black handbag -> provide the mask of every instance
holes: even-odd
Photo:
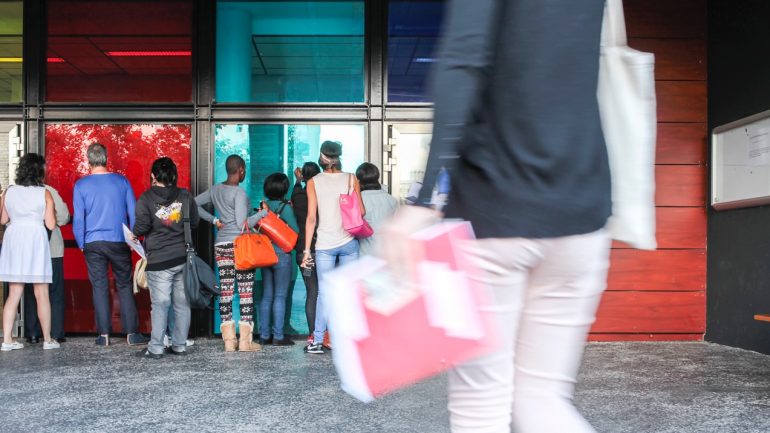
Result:
[[[182,213],[186,247],[187,249],[185,266],[183,272],[183,278],[186,298],[192,308],[212,308],[213,300],[215,296],[219,296],[220,292],[215,274],[211,267],[204,261],[198,257],[192,242],[189,213],[189,206],[190,196],[186,193],[187,197],[183,201],[183,208]]]

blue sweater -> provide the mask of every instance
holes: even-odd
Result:
[[[73,232],[79,248],[83,249],[86,244],[99,241],[118,242],[125,242],[122,225],[126,224],[130,227],[134,226],[136,200],[131,185],[124,176],[114,173],[89,175],[76,182],[73,194]]]

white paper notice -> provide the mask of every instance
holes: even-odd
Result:
[[[144,249],[139,241],[134,239],[132,232],[124,223],[123,228],[124,238],[129,247],[139,255],[146,260],[146,255]]]
[[[762,126],[764,127],[752,127],[746,128],[746,132],[749,141],[748,154],[748,159],[749,165],[756,166],[770,166],[770,128]]]

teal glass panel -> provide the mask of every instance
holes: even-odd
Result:
[[[295,125],[277,124],[216,124],[215,129],[215,153],[214,178],[217,183],[226,180],[225,161],[229,155],[236,154],[244,158],[247,168],[246,178],[241,185],[246,191],[254,208],[263,198],[263,181],[269,175],[276,172],[284,172],[293,184],[295,179],[293,173],[294,169],[301,166],[306,162],[317,162],[321,143],[328,140],[338,141],[343,144],[342,166],[344,171],[352,172],[365,161],[366,141],[365,125],[337,124]],[[284,328],[287,335],[307,334],[308,328],[305,311],[306,288],[295,264],[292,269],[292,282],[287,299],[287,314]],[[257,284],[254,290],[255,322],[257,323],[262,289],[260,272],[257,271]],[[234,320],[239,320],[239,304],[237,290],[233,302],[233,312]],[[215,332],[219,332],[220,318],[218,304],[215,309]],[[291,198],[291,188],[286,198]]]
[[[216,101],[232,103],[321,102],[351,103],[364,102],[364,18],[365,2],[361,0],[317,1],[217,1],[216,78]]]

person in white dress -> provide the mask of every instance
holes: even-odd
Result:
[[[54,202],[51,194],[44,188],[45,168],[45,160],[40,154],[28,153],[21,158],[16,172],[15,185],[10,186],[3,195],[0,223],[7,226],[5,231],[2,251],[0,251],[0,281],[9,282],[10,293],[3,310],[3,342],[0,350],[9,351],[24,348],[23,344],[12,340],[12,330],[16,313],[25,283],[33,284],[44,341],[43,349],[59,349],[59,343],[50,336],[51,319],[51,308],[48,295],[49,285],[52,281],[52,269],[50,251],[48,244],[48,231],[52,231],[56,226]]]

